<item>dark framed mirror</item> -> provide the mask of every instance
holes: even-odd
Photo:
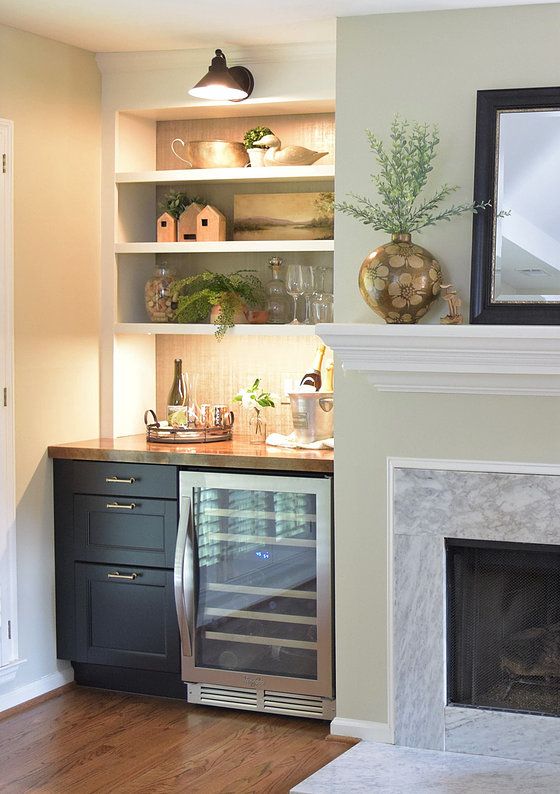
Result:
[[[473,216],[471,297],[470,323],[503,324],[560,324],[560,88],[550,88],[487,90],[477,92],[474,200],[478,202],[491,200],[492,207]]]

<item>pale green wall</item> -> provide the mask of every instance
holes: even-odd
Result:
[[[554,398],[384,394],[374,391],[363,376],[338,373],[336,423],[337,712],[339,717],[387,722],[387,457],[407,457],[556,462],[560,460],[560,403]],[[365,127],[385,136],[394,114],[439,125],[441,133],[439,164],[434,178],[463,186],[456,198],[469,201],[472,196],[476,90],[480,89],[560,85],[560,4],[346,18],[338,22],[337,81],[337,199],[350,192],[371,194],[369,176],[374,167],[364,134]],[[357,269],[367,253],[385,238],[349,218],[336,218],[336,322],[375,322],[377,318],[364,304],[357,289]],[[437,256],[467,303],[470,279],[471,219],[466,217],[428,230],[418,240]],[[445,308],[440,302],[426,320],[437,323]]]

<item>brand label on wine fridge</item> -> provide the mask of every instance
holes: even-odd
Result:
[[[249,688],[255,689],[264,686],[264,680],[262,677],[249,675],[244,675],[243,677],[245,685]]]

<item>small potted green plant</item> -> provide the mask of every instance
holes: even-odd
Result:
[[[264,157],[267,147],[257,147],[255,144],[265,136],[273,134],[271,130],[267,127],[262,126],[258,126],[247,131],[244,135],[243,142],[248,154],[250,161],[251,167],[262,167],[264,164]]]
[[[178,220],[183,211],[194,202],[203,206],[207,203],[200,196],[190,197],[185,193],[181,191],[170,191],[164,195],[163,199],[159,204],[159,208],[163,213],[167,212],[176,220]]]
[[[252,270],[240,270],[229,274],[224,274],[207,271],[178,280],[173,286],[173,304],[177,304],[172,321],[179,323],[198,323],[210,320],[216,325],[216,338],[220,341],[228,330],[238,323],[246,323],[249,309],[261,307],[264,302],[264,291],[262,283]]]

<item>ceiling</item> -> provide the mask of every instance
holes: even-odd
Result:
[[[0,0],[0,24],[17,28],[96,52],[145,51],[256,45],[335,40],[335,17],[381,13],[527,4],[534,2],[554,2],[554,0],[274,0],[168,0],[41,0]]]

